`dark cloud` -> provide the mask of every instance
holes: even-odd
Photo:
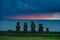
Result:
[[[2,8],[2,12],[3,16],[6,15],[14,15],[19,14],[17,15],[21,14],[19,15],[24,14],[28,14],[29,12],[29,14],[33,13],[33,14],[41,12],[60,12],[60,0],[2,0],[1,3]],[[0,6],[0,8],[1,8],[1,7]]]

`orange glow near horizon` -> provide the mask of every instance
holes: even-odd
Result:
[[[24,16],[20,15],[22,16],[11,16],[5,17],[5,19],[9,19],[16,20],[60,20],[60,18],[55,18],[51,15],[22,15]]]

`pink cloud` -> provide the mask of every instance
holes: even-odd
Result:
[[[54,18],[53,15],[48,14],[46,15],[21,15],[13,16],[3,17],[6,19],[18,20],[60,20],[60,18]]]

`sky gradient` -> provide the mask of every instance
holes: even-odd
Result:
[[[47,19],[47,18],[50,18],[50,19],[58,19],[59,20],[60,19],[60,0],[1,0],[0,8],[1,8],[1,12],[0,13],[1,13],[0,19],[5,19],[5,18],[8,19],[10,18],[10,19],[15,19],[17,16],[20,16],[17,19],[24,19],[24,17],[21,17],[21,14],[22,16],[25,16],[26,19],[30,18],[30,19],[36,19],[36,17],[35,16],[38,16],[37,19],[40,19],[43,18],[44,20],[45,18]],[[32,15],[33,15],[33,18],[32,18]],[[11,18],[11,17],[14,17],[14,18]],[[8,16],[10,16],[9,18]],[[28,15],[28,18],[27,18]],[[7,18],[6,18],[7,17]]]

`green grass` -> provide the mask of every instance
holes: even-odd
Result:
[[[56,37],[23,37],[11,36],[0,36],[0,40],[60,40],[60,38]]]

